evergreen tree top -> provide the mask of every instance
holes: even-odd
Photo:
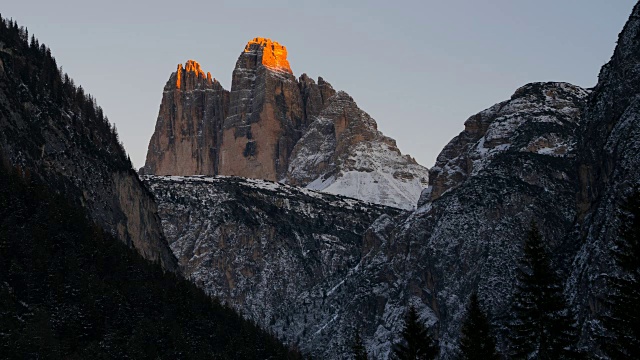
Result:
[[[435,359],[439,352],[439,348],[436,342],[427,329],[420,321],[416,310],[414,306],[410,306],[405,317],[405,321],[402,333],[402,341],[394,347],[393,352],[394,358],[400,360],[412,360],[421,359],[419,360]]]
[[[466,317],[461,329],[460,345],[461,355],[461,359],[466,360],[479,360],[483,359],[490,360],[500,358],[496,350],[496,341],[493,335],[490,323],[485,313],[482,309],[478,299],[477,292],[473,292],[468,303]]]

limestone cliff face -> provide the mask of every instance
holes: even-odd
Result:
[[[305,116],[306,119],[311,119],[316,116],[318,116],[328,103],[328,101],[336,92],[331,85],[320,76],[317,83],[306,74],[302,74],[298,80],[301,94],[303,101]]]
[[[409,156],[403,156],[392,139],[379,132],[375,121],[357,106],[351,97],[343,92],[336,92],[330,84],[320,77],[315,81],[305,74],[296,79],[289,65],[286,48],[275,41],[263,38],[253,38],[245,47],[238,59],[233,74],[231,91],[227,92],[209,75],[205,76],[197,63],[190,61],[172,75],[165,89],[155,132],[150,142],[145,166],[140,171],[144,174],[167,175],[226,175],[282,182],[386,205],[404,208],[414,208],[422,189],[427,185],[428,171]]]
[[[156,197],[165,233],[185,275],[209,294],[214,295],[287,342],[297,343],[305,353],[319,359],[346,359],[350,353],[349,344],[339,343],[340,339],[349,339],[354,325],[364,318],[376,317],[375,299],[387,295],[368,291],[372,303],[363,305],[338,297],[338,293],[347,296],[354,292],[353,283],[344,284],[340,282],[357,269],[362,256],[378,246],[375,238],[362,239],[369,226],[381,216],[387,219],[406,214],[397,209],[263,180],[228,177],[143,176],[143,180]],[[365,284],[376,283],[377,279],[369,278]]]
[[[224,122],[223,137],[223,147],[220,158],[220,174],[265,179],[275,181],[282,179],[286,173],[289,156],[305,125],[305,119],[302,99],[297,82],[289,66],[286,48],[278,43],[265,38],[255,38],[248,43],[237,61],[232,80],[229,115]]]
[[[228,108],[229,94],[218,81],[212,78],[210,73],[205,74],[197,62],[189,59],[184,67],[180,64],[165,86],[155,131],[151,139],[143,172],[157,174],[216,174],[218,169],[218,153],[221,140],[220,131]]]

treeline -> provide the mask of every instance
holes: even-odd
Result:
[[[608,287],[608,297],[600,300],[608,307],[598,319],[603,326],[603,332],[599,339],[601,354],[587,354],[579,348],[579,335],[576,318],[569,307],[563,293],[563,284],[551,262],[551,256],[546,250],[537,226],[534,222],[527,234],[518,268],[516,288],[506,329],[507,333],[503,348],[498,347],[494,327],[475,292],[470,296],[464,321],[461,327],[457,358],[466,360],[517,359],[584,359],[589,358],[640,359],[640,191],[635,191],[620,208],[619,218],[621,225],[619,234],[612,242],[612,253],[617,269],[613,274],[607,275]],[[420,322],[415,308],[410,307],[406,314],[400,342],[393,347],[391,358],[400,360],[415,359],[436,359],[440,352],[433,332]],[[354,360],[365,360],[369,358],[359,333],[356,333],[353,340],[352,353]]]
[[[4,80],[10,82],[15,98],[23,112],[23,118],[31,120],[29,124],[34,127],[33,135],[42,132],[36,128],[42,122],[51,119],[68,119],[78,134],[84,134],[89,141],[79,142],[90,151],[98,152],[110,159],[119,170],[130,170],[132,165],[120,141],[115,125],[110,124],[101,107],[97,105],[96,100],[80,86],[76,86],[73,80],[59,67],[49,48],[37,40],[33,35],[29,36],[28,28],[20,27],[16,21],[4,19],[0,14],[0,59],[8,76]],[[35,106],[23,106],[28,103]]]

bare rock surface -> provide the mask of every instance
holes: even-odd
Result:
[[[229,97],[228,91],[224,90],[219,82],[211,77],[210,73],[205,74],[197,62],[189,59],[184,67],[180,64],[170,78],[165,86],[154,133],[150,141],[149,148],[145,165],[141,172],[164,175],[188,173],[192,173],[213,175],[218,172],[218,158],[222,125],[228,111]]]

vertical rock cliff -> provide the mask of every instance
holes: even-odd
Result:
[[[587,106],[583,125],[578,132],[579,140],[578,154],[579,164],[578,172],[579,178],[578,209],[579,219],[577,231],[580,247],[573,264],[567,291],[583,323],[583,343],[591,347],[603,330],[600,318],[607,310],[602,300],[611,294],[606,280],[609,276],[618,272],[612,256],[613,240],[618,236],[620,207],[633,190],[640,186],[640,5],[636,4],[632,14],[619,36],[616,48],[609,62],[602,67],[599,79]]]
[[[210,73],[205,74],[197,62],[190,60],[184,66],[178,65],[177,71],[173,73],[165,86],[155,131],[150,141],[146,164],[141,172],[146,173],[167,175],[188,173],[213,175],[218,173],[218,160],[222,125],[227,113],[229,101],[229,94],[218,81],[212,78]]]
[[[231,90],[228,94],[218,83],[205,76],[196,63],[191,61],[172,75],[166,86],[154,134],[150,142],[145,165],[140,173],[163,175],[229,175],[283,182],[331,193],[345,195],[381,204],[405,208],[413,208],[428,179],[427,169],[416,163],[411,157],[402,155],[393,140],[380,133],[374,120],[357,106],[353,99],[344,92],[337,92],[322,77],[316,82],[305,74],[296,79],[289,65],[286,48],[275,41],[263,38],[253,38],[245,47],[238,59],[233,73]]]
[[[229,117],[224,121],[223,138],[223,147],[220,158],[220,174],[264,179],[277,181],[285,177],[289,156],[294,145],[300,137],[305,124],[303,104],[297,82],[288,63],[286,48],[278,43],[265,38],[255,38],[248,43],[237,61],[233,74],[230,98]]]

